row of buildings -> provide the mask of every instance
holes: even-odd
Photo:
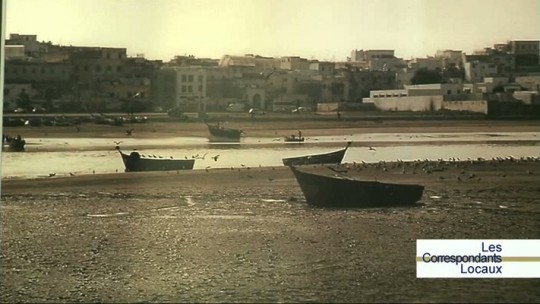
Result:
[[[224,55],[221,59],[199,58],[192,56],[178,56],[167,62],[146,59],[143,55],[128,57],[126,48],[115,48],[64,46],[38,41],[36,35],[11,34],[5,45],[5,72],[4,109],[11,110],[15,108],[39,105],[64,111],[151,111],[178,107],[186,111],[221,111],[232,103],[246,103],[249,107],[280,111],[300,106],[321,110],[336,110],[341,107],[360,108],[366,104],[382,110],[431,110],[460,108],[463,103],[462,110],[484,112],[471,102],[486,99],[486,94],[498,94],[509,100],[536,103],[540,84],[539,41],[511,41],[478,51],[470,55],[454,50],[443,50],[431,57],[406,60],[396,57],[393,50],[353,50],[345,62],[310,60],[296,56],[270,57],[248,54],[242,56]],[[426,99],[417,96],[437,96],[431,106],[412,106],[413,101]],[[455,104],[442,106],[444,100]]]

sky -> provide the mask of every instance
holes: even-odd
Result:
[[[255,54],[266,56],[299,56],[310,59],[345,61],[353,49],[394,49],[397,57],[406,58],[433,56],[439,49],[462,50],[470,54],[474,50],[511,40],[526,39],[540,40],[540,0],[331,0],[72,0],[7,0],[5,27],[6,38],[10,33],[36,34],[39,41],[50,41],[55,44],[81,46],[122,47],[127,48],[128,55],[144,54],[147,59],[168,61],[176,55],[193,55],[197,57],[221,58],[225,54],[232,55]]]

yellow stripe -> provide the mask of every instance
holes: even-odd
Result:
[[[540,257],[502,257],[503,262],[540,262]]]
[[[502,257],[502,261],[505,262],[540,262],[540,257]],[[416,257],[416,262],[423,262],[423,261],[422,257]]]

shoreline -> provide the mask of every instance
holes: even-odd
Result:
[[[355,133],[445,133],[480,132],[539,132],[539,121],[474,120],[396,120],[375,122],[375,121],[323,120],[315,119],[295,121],[294,119],[276,121],[268,120],[259,120],[255,119],[225,122],[226,127],[241,129],[245,132],[247,137],[280,137],[298,133],[300,129],[305,136],[343,135]],[[30,126],[18,127],[4,127],[4,134],[35,138],[113,138],[117,139],[126,138],[164,138],[188,136],[201,137],[206,137],[210,134],[205,124],[201,122],[169,122],[149,121],[141,124],[127,124],[120,126],[99,125],[91,123],[83,123],[78,126],[62,127],[34,127]],[[134,129],[131,136],[126,134],[126,129]]]

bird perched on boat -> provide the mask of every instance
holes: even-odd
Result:
[[[216,155],[212,157],[211,157],[216,163],[220,155],[218,155],[220,154]]]
[[[49,173],[49,177],[54,177],[56,174],[57,173]]]

